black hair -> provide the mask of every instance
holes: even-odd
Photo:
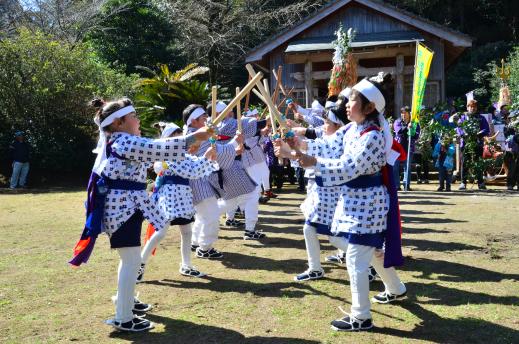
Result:
[[[133,105],[132,101],[128,98],[125,97],[120,99],[108,102],[100,98],[94,98],[90,103],[96,110],[96,117],[100,123],[109,116],[115,112],[123,108],[128,106]],[[110,125],[102,128],[105,131],[110,131]],[[120,119],[124,121],[124,117]]]
[[[388,89],[389,85],[392,81],[392,77],[391,74],[384,74],[382,81],[377,81],[371,80],[367,78],[369,82],[373,84],[382,94],[386,103],[385,108],[388,108]],[[363,94],[353,89],[351,94],[355,93],[356,97],[357,95],[361,101],[361,108],[364,109],[370,102]],[[378,122],[378,117],[379,113],[377,109],[375,109],[366,116],[366,120],[374,121],[380,125]]]
[[[183,111],[182,115],[184,123],[187,124],[187,121],[189,117],[195,109],[200,108],[204,109],[204,107],[202,105],[198,104],[190,104],[190,105],[186,107]]]
[[[347,116],[345,106],[335,106],[328,109],[328,111],[324,117],[327,118],[328,118],[327,113],[328,115],[328,112],[333,112],[335,116],[345,124],[349,123],[350,121]]]

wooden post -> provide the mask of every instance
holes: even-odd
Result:
[[[400,114],[400,110],[404,105],[404,66],[405,68],[404,61],[404,55],[400,54],[396,56],[396,72],[395,95],[395,118],[398,118]]]
[[[248,92],[246,97],[245,102],[244,110],[246,111],[250,110],[249,109],[250,93],[251,92]],[[252,80],[251,79],[251,76],[249,75],[248,81]]]
[[[237,106],[236,104],[237,118],[237,129],[238,133],[242,133],[242,123],[241,116],[242,118],[241,109],[241,101],[238,101]],[[238,96],[240,92],[240,88],[238,87],[236,87],[236,96]],[[251,92],[247,93],[250,94],[250,93]]]
[[[306,103],[306,106],[308,109],[311,105],[313,97],[313,89],[312,68],[312,62],[308,60],[307,60],[305,64],[304,72],[305,80]]]
[[[267,104],[269,111],[272,128],[272,131],[274,134],[277,133],[276,121],[276,117],[274,114],[275,109],[270,105],[270,102],[267,102]],[[269,89],[268,82],[265,78],[263,81],[263,86],[265,90],[265,98],[270,98],[269,93],[270,95]]]

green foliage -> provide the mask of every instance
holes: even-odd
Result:
[[[6,148],[13,138],[14,130],[24,130],[32,150],[32,168],[50,171],[68,172],[79,169],[84,170],[91,165],[93,158],[92,151],[96,129],[92,122],[93,112],[87,105],[89,100],[95,96],[112,97],[130,95],[135,76],[127,76],[109,68],[104,64],[85,46],[77,45],[73,48],[65,43],[57,41],[41,33],[33,33],[22,29],[17,36],[0,41],[0,154],[5,157]],[[3,165],[4,172],[8,166]]]
[[[137,107],[141,121],[141,127],[144,133],[154,133],[153,124],[160,120],[171,121],[181,123],[183,109],[190,104],[200,104],[205,106],[210,94],[210,90],[207,82],[200,81],[192,78],[196,76],[205,74],[209,68],[199,66],[195,64],[191,64],[180,70],[172,73],[167,65],[161,64],[158,72],[148,68],[140,66],[139,69],[145,71],[151,75],[151,77],[138,80],[136,84],[136,89],[137,93],[135,97]]]
[[[125,10],[109,16],[88,36],[87,40],[105,61],[114,66],[121,66],[127,74],[139,72],[138,65],[153,66],[162,63],[177,67],[185,64],[174,44],[176,36],[175,27],[165,19],[165,15],[148,0],[111,0],[103,11],[107,12],[118,7],[124,6]]]

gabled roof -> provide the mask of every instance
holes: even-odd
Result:
[[[264,56],[274,49],[287,42],[299,34],[327,17],[348,4],[353,3],[357,3],[384,14],[408,25],[429,33],[450,42],[453,46],[464,48],[472,46],[472,40],[469,36],[457,31],[438,24],[386,3],[376,0],[337,0],[329,3],[311,15],[305,18],[293,27],[288,28],[273,36],[265,42],[256,47],[249,52],[246,57],[246,62],[251,62],[261,60]]]
[[[404,44],[424,40],[421,34],[415,31],[395,31],[391,32],[373,33],[355,35],[353,42],[349,45],[353,48],[360,48],[387,45]],[[334,36],[326,36],[320,37],[307,38],[295,41],[291,41],[284,53],[294,53],[312,51],[333,50],[334,48],[333,41],[337,38]]]

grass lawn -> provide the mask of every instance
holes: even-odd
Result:
[[[407,263],[399,272],[408,289],[408,299],[393,305],[372,305],[375,331],[367,333],[338,333],[330,330],[329,322],[340,315],[338,305],[348,310],[351,299],[346,268],[324,262],[326,279],[306,283],[295,283],[292,276],[306,269],[306,256],[302,231],[302,217],[298,207],[304,196],[291,187],[282,191],[279,198],[261,206],[260,226],[269,236],[262,244],[241,240],[242,231],[223,229],[216,247],[226,255],[222,261],[194,260],[195,266],[210,275],[204,279],[184,277],[177,272],[180,259],[178,230],[172,229],[148,265],[144,283],[137,286],[143,301],[154,303],[155,309],[148,317],[159,324],[150,333],[133,335],[115,332],[103,322],[112,317],[114,309],[109,298],[115,293],[118,254],[110,249],[105,235],[100,238],[89,263],[76,270],[67,265],[83,225],[83,204],[85,193],[82,189],[19,193],[0,192],[0,337],[1,343],[106,342],[180,343],[395,343],[421,342],[442,343],[519,343],[519,193],[506,193],[500,186],[486,192],[438,193],[432,191],[437,185],[417,185],[414,191],[400,195],[404,227],[404,252]],[[334,251],[330,244],[322,240],[322,259]],[[371,284],[372,295],[382,290],[383,284],[378,281]]]

